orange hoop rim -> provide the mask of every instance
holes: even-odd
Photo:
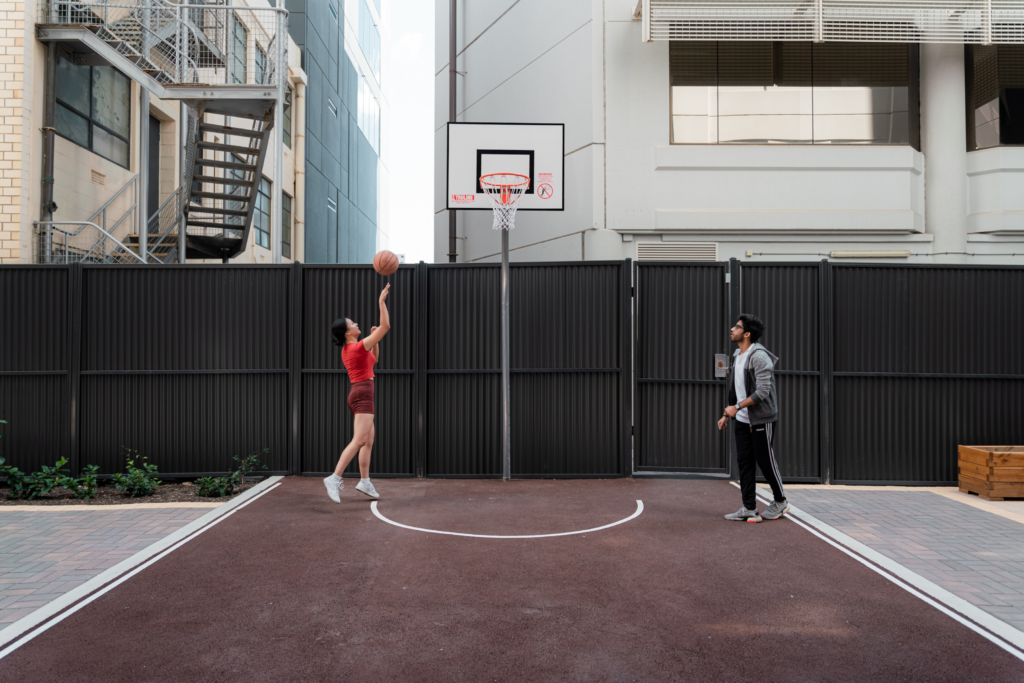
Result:
[[[529,186],[530,180],[528,176],[512,173],[491,173],[480,177],[480,182],[481,186],[486,186],[491,188],[504,190],[515,189],[521,187],[525,188]],[[502,183],[486,180],[496,176],[501,176],[518,178],[523,179],[519,182],[507,183]]]

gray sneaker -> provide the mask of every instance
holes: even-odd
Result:
[[[371,482],[368,480],[364,482],[362,481],[356,485],[355,489],[360,492],[372,498],[377,499],[380,497],[378,493]]]
[[[340,480],[337,482],[333,482],[331,476],[329,476],[323,480],[329,496],[332,501],[336,503],[340,503],[340,498],[339,491],[343,488],[343,484]]]
[[[734,513],[728,514],[724,516],[725,519],[733,521],[743,521],[751,523],[756,523],[762,521],[761,515],[756,510],[749,510],[744,507],[742,507]]]
[[[762,519],[767,520],[772,520],[779,519],[789,511],[791,506],[787,501],[779,502],[773,502],[761,515]]]

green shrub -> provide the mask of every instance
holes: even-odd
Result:
[[[207,497],[222,497],[232,495],[235,491],[235,480],[233,476],[223,476],[219,477],[204,477],[196,479],[194,483],[196,487],[197,495]]]
[[[138,451],[131,449],[125,449],[127,464],[125,473],[118,473],[113,475],[115,486],[120,494],[130,497],[138,497],[152,495],[160,484],[156,465],[143,462],[141,468],[135,466],[135,461],[140,459]],[[145,461],[146,457],[141,457],[141,461]]]
[[[21,472],[18,468],[11,466],[5,464],[5,459],[0,456],[0,473],[5,477],[10,490],[7,498],[14,499],[23,499],[29,494],[32,488],[31,481],[31,475]]]
[[[47,494],[67,477],[68,471],[65,467],[68,459],[62,458],[53,466],[43,466],[40,472],[29,474],[21,472],[18,468],[6,465],[4,458],[0,457],[0,473],[6,477],[10,490],[9,499],[33,500],[39,496]]]
[[[261,451],[257,451],[243,458],[237,455],[232,458],[238,463],[237,469],[231,475],[218,477],[203,477],[194,481],[198,495],[206,497],[223,497],[231,495],[243,484],[245,477],[258,468],[267,469],[260,461],[260,456],[269,452],[269,448],[265,448]]]
[[[83,468],[83,473],[81,478],[66,477],[60,481],[60,485],[67,489],[78,499],[89,499],[94,498],[97,486],[97,475],[99,468],[97,465],[90,465]]]

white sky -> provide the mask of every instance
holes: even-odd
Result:
[[[434,20],[434,2],[426,0],[389,0],[389,12],[391,44],[389,93],[391,114],[389,158],[390,176],[389,220],[390,250],[406,255],[406,263],[433,262],[433,180]]]

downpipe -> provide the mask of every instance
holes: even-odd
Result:
[[[43,144],[41,191],[40,224],[45,226],[44,239],[44,257],[46,263],[51,263],[53,254],[52,233],[53,214],[58,208],[53,199],[54,195],[55,113],[55,92],[57,49],[57,43],[50,41],[47,45],[44,91]]]

